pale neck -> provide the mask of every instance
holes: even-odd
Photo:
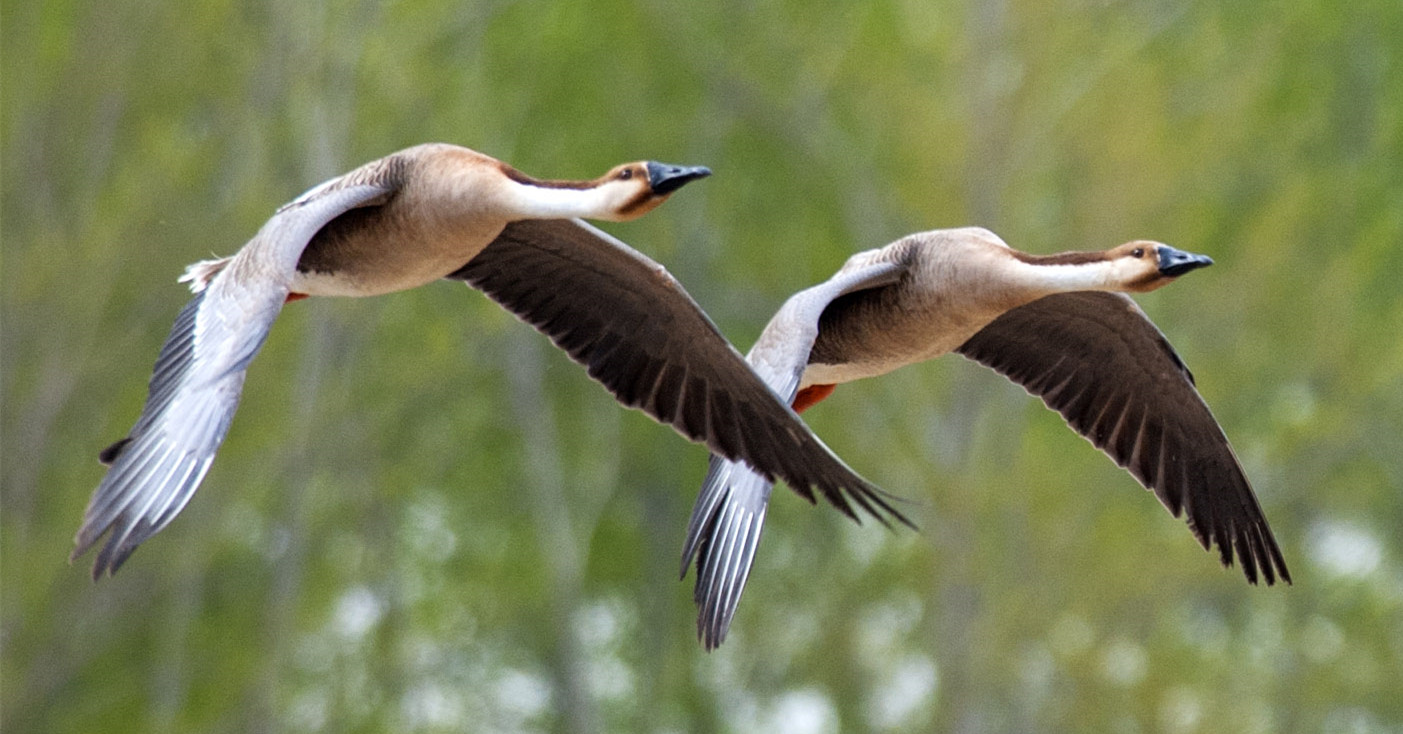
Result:
[[[1115,262],[1105,260],[1086,263],[1047,265],[1031,264],[1018,261],[1014,269],[1020,282],[1038,296],[1066,292],[1096,290],[1101,291],[1113,291],[1124,290],[1115,271]]]
[[[523,217],[544,219],[573,218],[613,219],[615,215],[614,211],[617,206],[611,187],[597,187],[582,189],[545,187],[525,184],[514,181],[505,181],[506,204],[513,214]]]

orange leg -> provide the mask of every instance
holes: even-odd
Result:
[[[807,387],[799,391],[793,402],[793,408],[797,413],[801,413],[831,395],[837,385],[832,384],[820,384]]]

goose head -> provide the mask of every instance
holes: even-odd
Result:
[[[1178,277],[1193,270],[1213,264],[1213,260],[1208,256],[1186,252],[1159,242],[1140,240],[1126,243],[1106,252],[1106,258],[1112,265],[1115,280],[1119,281],[1127,291],[1146,292],[1163,287]]]
[[[639,217],[657,207],[673,193],[689,182],[712,175],[710,169],[703,166],[682,166],[649,161],[638,161],[617,166],[589,184],[600,197],[601,213],[597,218],[613,221],[628,221]]]
[[[706,167],[669,165],[651,161],[637,161],[616,166],[600,177],[590,180],[538,180],[502,163],[498,169],[504,178],[489,188],[497,195],[497,203],[509,219],[532,219],[581,218],[611,221],[626,221],[638,218],[655,208],[685,184],[710,175],[711,171]],[[470,170],[460,191],[472,191],[480,182],[475,171]]]

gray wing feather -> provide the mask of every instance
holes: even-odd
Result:
[[[1001,373],[1060,413],[1069,425],[1150,489],[1174,516],[1185,516],[1193,534],[1206,549],[1215,544],[1225,567],[1233,564],[1234,550],[1248,581],[1256,584],[1259,568],[1268,585],[1278,577],[1289,583],[1289,571],[1251,487],[1220,426],[1195,387],[1192,376],[1164,336],[1129,297],[1119,293],[1079,292],[1048,296],[1005,313],[959,347],[958,352]]]
[[[694,557],[697,564],[697,577],[694,589],[694,601],[698,607],[697,631],[699,639],[707,650],[715,649],[724,641],[752,566],[762,530],[772,486],[770,481],[739,463],[712,456],[703,489],[694,508],[683,553],[683,575]]]
[[[286,298],[302,249],[319,229],[341,213],[387,194],[384,185],[323,185],[279,210],[225,268],[181,310],[155,364],[144,409],[129,435],[101,454],[109,469],[93,495],[75,539],[74,560],[111,530],[93,568],[93,577],[114,573],[138,546],[169,523],[187,503],[205,475],[235,413],[248,364],[263,343]]]
[[[714,649],[724,641],[750,572],[761,534],[773,482],[742,463],[713,456],[690,519],[682,556],[682,576],[695,558],[698,573],[693,597],[699,609],[698,636],[706,650]],[[886,262],[839,272],[831,279],[791,296],[770,321],[747,358],[757,374],[788,404],[794,400],[818,332],[821,313],[833,300],[846,293],[888,285],[899,279],[904,269],[897,263]]]

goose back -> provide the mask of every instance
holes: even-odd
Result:
[[[294,291],[314,295],[369,296],[404,290],[432,282],[460,268],[498,235],[508,219],[494,199],[494,192],[509,184],[501,162],[466,148],[443,144],[427,144],[409,148],[366,165],[342,178],[375,181],[391,186],[394,193],[375,205],[351,209],[327,224],[309,242],[299,262]]]
[[[838,273],[879,262],[897,262],[904,268],[900,279],[891,285],[852,292],[834,299],[824,310],[802,385],[835,384],[884,374],[895,369],[948,354],[1004,312],[1044,295],[1021,275],[1021,265],[1001,239],[981,227],[915,233],[882,248],[854,255]]]

